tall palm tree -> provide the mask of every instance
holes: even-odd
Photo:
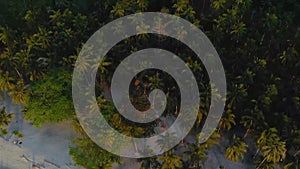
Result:
[[[244,153],[248,152],[247,151],[247,144],[245,142],[241,141],[241,140],[238,136],[237,138],[234,134],[234,141],[233,145],[229,146],[226,150],[225,155],[226,158],[232,161],[237,161],[241,158],[243,159],[244,157]]]
[[[23,81],[24,80],[22,80],[17,83],[17,86],[14,87],[13,90],[8,93],[12,98],[12,101],[17,104],[22,104],[26,103],[29,99],[29,92],[26,87]]]
[[[241,122],[246,129],[246,131],[243,137],[245,139],[250,133],[251,135],[251,132],[253,128],[253,119],[254,121],[253,117],[245,115],[246,116],[242,116],[242,118]]]
[[[14,86],[13,81],[14,79],[10,76],[9,72],[5,71],[7,72],[2,72],[0,69],[0,91],[4,91],[11,90]]]
[[[206,158],[206,150],[204,146],[198,145],[193,145],[189,146],[189,147],[191,151],[192,155],[189,156],[189,160],[188,160],[190,164],[189,168],[199,168],[202,164],[202,162],[204,162]]]
[[[221,129],[225,129],[230,130],[234,124],[235,125],[236,125],[235,118],[235,116],[229,108],[224,114],[222,118],[221,118],[219,123],[219,127],[218,132]]]
[[[265,162],[273,164],[277,164],[282,161],[286,158],[287,149],[286,148],[286,142],[280,140],[277,129],[273,128],[268,129],[270,130],[265,130],[261,135],[257,142],[258,148],[262,151],[262,155],[263,159],[257,167],[257,169],[259,169],[263,166]]]
[[[161,169],[175,169],[183,167],[181,166],[183,165],[181,160],[180,157],[171,151],[166,152],[163,156],[159,156],[157,159],[160,161],[162,161],[162,164]]]
[[[0,134],[4,136],[7,134],[7,131],[5,127],[9,125],[9,124],[13,118],[13,114],[7,114],[6,110],[5,112],[5,107],[3,107],[0,111]]]

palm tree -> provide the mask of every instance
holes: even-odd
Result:
[[[245,139],[250,133],[251,135],[251,133],[253,126],[253,117],[249,116],[242,116],[242,120],[241,122],[246,129],[246,131],[243,137]]]
[[[230,109],[226,111],[223,116],[220,120],[219,124],[219,128],[218,131],[220,131],[220,129],[225,129],[230,130],[232,127],[232,125],[236,125],[235,119],[235,115],[231,113],[233,112]]]
[[[271,162],[276,163],[280,161],[284,161],[282,160],[285,159],[286,155],[286,147],[285,142],[277,140],[273,144],[269,145],[263,147],[263,155],[266,159],[267,162]]]
[[[247,147],[248,147],[246,143],[242,141],[241,140],[238,136],[237,138],[234,134],[233,140],[234,138],[234,142],[233,145],[232,145],[226,149],[225,156],[228,159],[232,161],[238,161],[241,157],[243,160],[244,156],[244,153],[248,152],[247,151]]]
[[[192,155],[189,156],[189,160],[188,160],[190,164],[190,168],[198,168],[202,165],[200,164],[205,161],[206,156],[206,152],[205,152],[206,150],[204,146],[198,145],[193,145],[189,146],[189,147],[191,151]]]
[[[0,69],[0,90],[3,91],[11,90],[14,87],[13,82],[14,79],[10,76],[9,72],[6,71],[4,74]]]
[[[213,145],[219,145],[219,141],[217,140],[221,137],[220,133],[219,133],[215,131],[204,143],[200,144],[200,146],[206,149],[212,148],[210,147]],[[204,133],[199,133],[197,136],[198,140],[199,139],[198,141],[202,142],[203,140],[202,141],[203,137],[202,136],[206,134]]]
[[[5,107],[3,107],[0,111],[0,134],[4,136],[7,134],[7,130],[4,128],[9,125],[9,124],[13,118],[13,114],[7,114],[6,110],[5,112]]]
[[[259,150],[263,151],[262,152],[263,159],[258,166],[257,169],[260,169],[263,165],[265,162],[273,164],[276,164],[282,161],[286,158],[286,153],[287,151],[286,146],[286,142],[280,140],[277,129],[273,128],[271,128],[267,131],[268,130],[263,131],[263,132],[257,142]]]
[[[26,103],[29,99],[29,92],[26,87],[23,81],[24,80],[22,80],[18,82],[18,85],[13,88],[13,90],[8,93],[12,98],[12,101],[17,104],[22,104]]]
[[[182,166],[183,165],[181,160],[180,157],[171,151],[166,152],[163,156],[159,156],[157,159],[160,161],[162,161],[162,164],[161,169],[172,169],[181,168]]]

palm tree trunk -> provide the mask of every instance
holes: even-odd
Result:
[[[266,156],[256,169],[259,169],[266,160],[267,159]]]
[[[244,140],[250,133],[251,131],[251,129],[248,128],[243,137]]]
[[[292,156],[296,157],[300,152],[300,150],[299,150]]]
[[[260,149],[258,149],[253,157],[253,159],[255,159],[257,155],[260,151]]]

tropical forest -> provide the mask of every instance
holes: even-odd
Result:
[[[21,149],[26,146],[26,139],[34,139],[35,135],[31,136],[20,129],[11,129],[17,119],[17,123],[23,120],[36,131],[40,129],[51,130],[51,126],[67,123],[60,131],[69,130],[75,132],[68,139],[67,154],[73,164],[70,168],[103,169],[116,168],[141,169],[300,169],[300,18],[300,0],[294,0],[0,0],[0,103],[11,99],[11,105],[17,105],[21,108],[19,113],[8,111],[10,107],[0,104],[0,136],[1,144],[10,144],[12,138],[16,138]],[[201,102],[196,120],[187,136],[171,149],[155,156],[131,159],[109,152],[93,141],[82,127],[75,112],[72,95],[72,79],[75,65],[83,72],[93,66],[86,62],[76,63],[83,46],[96,31],[110,22],[123,17],[144,12],[157,12],[173,15],[184,19],[199,28],[208,38],[216,49],[224,68],[226,79],[226,97],[222,98],[225,104],[222,116],[212,134],[204,143],[196,139],[200,135],[211,104],[210,98],[214,88],[209,82],[208,74],[202,62],[188,46],[176,39],[151,33],[131,36],[119,42],[106,54],[97,71],[94,87],[97,104],[90,104],[100,109],[108,124],[117,131],[129,137],[149,137],[166,130],[172,125],[172,119],[179,117],[181,96],[179,88],[174,79],[166,72],[154,68],[140,72],[132,79],[129,88],[130,100],[136,109],[144,111],[150,108],[149,95],[154,89],[161,89],[165,94],[167,99],[164,112],[158,119],[148,123],[135,123],[122,116],[118,111],[111,96],[111,85],[114,72],[122,61],[131,54],[146,48],[160,48],[171,52],[180,57],[193,73],[199,89]],[[0,168],[24,169],[10,166],[2,167],[6,160],[12,158],[1,145],[0,147]],[[35,163],[32,168],[51,168]],[[158,23],[157,29],[164,31],[164,23]],[[113,140],[103,138],[112,146],[116,144]],[[148,25],[141,25],[135,29],[140,29]],[[64,168],[54,164],[53,168]],[[122,30],[115,28],[111,32]],[[183,35],[185,30],[180,30]],[[44,140],[50,140],[51,136]]]

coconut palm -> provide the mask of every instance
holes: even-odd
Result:
[[[238,136],[237,138],[234,134],[233,141],[234,139],[233,143],[234,144],[230,146],[226,149],[225,156],[226,158],[232,161],[237,161],[241,158],[242,159],[244,159],[244,155],[247,151],[247,144],[245,142],[241,141],[241,140]]]
[[[166,152],[163,156],[160,156],[156,159],[163,162],[162,163],[161,169],[172,169],[181,168],[182,166],[183,165],[181,160],[180,157],[171,151]]]
[[[27,102],[29,99],[29,92],[26,87],[23,81],[18,82],[18,85],[13,88],[13,90],[8,93],[12,98],[12,101],[15,103],[19,104],[19,103],[23,104]]]
[[[191,151],[191,155],[189,157],[189,161],[188,159],[190,167],[191,168],[199,168],[202,164],[202,162],[204,162],[206,158],[206,152],[205,152],[206,150],[204,146],[198,145],[193,145],[189,146],[189,147]]]
[[[266,162],[270,164],[277,164],[282,161],[286,158],[286,153],[287,151],[286,146],[286,142],[280,140],[277,129],[273,128],[271,128],[268,130],[263,131],[263,132],[257,142],[258,149],[261,151],[262,151],[262,155],[263,159],[257,167],[257,169],[260,169]]]
[[[11,90],[14,86],[13,82],[14,78],[11,77],[9,73],[10,72],[5,71],[7,72],[2,72],[0,69],[0,90],[3,91]]]
[[[232,113],[231,109],[228,109],[224,114],[222,118],[220,120],[219,124],[219,128],[218,130],[223,129],[230,130],[234,124],[235,126],[236,124],[235,119],[235,115],[233,114]]]
[[[246,131],[243,137],[244,138],[246,138],[250,133],[251,135],[251,133],[253,126],[253,117],[249,116],[242,116],[242,118],[241,122],[246,129]]]
[[[5,111],[5,107],[3,107],[0,111],[0,134],[4,136],[7,134],[7,131],[5,127],[9,125],[9,124],[13,118],[13,114],[9,114]]]

